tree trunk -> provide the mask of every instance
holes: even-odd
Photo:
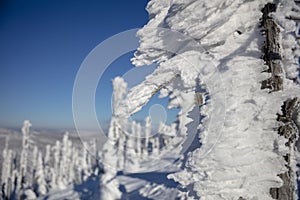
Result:
[[[277,114],[277,121],[281,123],[281,126],[277,130],[279,135],[285,137],[288,141],[285,145],[289,148],[290,152],[283,157],[286,162],[287,172],[277,175],[282,179],[283,183],[282,187],[278,188],[271,188],[270,191],[272,198],[280,200],[294,200],[294,194],[296,189],[296,185],[294,173],[292,166],[291,159],[291,155],[294,150],[296,140],[298,132],[298,130],[293,119],[293,114],[297,111],[299,103],[297,98],[288,99],[283,103],[282,110],[282,114]],[[269,89],[269,92],[275,92],[283,89],[282,69],[280,49],[279,36],[280,31],[276,23],[269,15],[270,12],[276,11],[276,5],[268,3],[262,10],[263,14],[262,25],[265,31],[266,39],[264,49],[264,59],[269,67],[267,71],[271,76],[267,79],[263,81],[261,85],[261,89]]]

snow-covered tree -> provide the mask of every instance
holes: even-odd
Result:
[[[48,184],[49,184],[49,188],[53,190],[56,189],[57,189],[58,185],[57,187],[57,172],[53,169],[55,168],[50,168],[49,171],[50,177],[51,177]],[[78,182],[79,184],[79,181]]]
[[[173,123],[169,126],[161,122],[159,126],[158,132],[161,134],[163,142],[163,145],[165,149],[173,147],[171,143],[173,138],[176,137],[177,133],[175,132],[177,132],[176,127],[177,125],[174,123]]]
[[[119,135],[118,144],[118,148],[117,146],[118,152],[118,168],[120,169],[124,168],[124,166],[126,158],[126,147],[125,149],[126,143],[127,142],[126,139],[127,139],[126,134],[125,134],[121,132]]]
[[[44,157],[44,159],[45,165],[49,165],[50,164],[49,161],[50,163],[51,151],[51,146],[50,145],[46,145],[45,159]]]
[[[28,160],[29,148],[29,141],[30,127],[32,126],[30,122],[31,121],[25,120],[23,124],[22,131],[22,149],[20,161],[20,173],[22,181],[22,188],[25,188],[26,186],[26,180],[27,170],[28,165],[27,164]]]
[[[68,143],[68,160],[67,167],[68,165],[67,169],[68,169],[66,173],[67,175],[66,174],[67,178],[67,181],[69,184],[74,183],[75,175],[75,169],[74,169],[76,165],[75,166],[75,162],[76,156],[73,160],[73,154],[75,154],[76,150],[73,151],[73,148],[72,141],[69,140]]]
[[[14,169],[11,174],[12,174],[11,177],[12,182],[11,183],[11,187],[13,190],[12,196],[11,199],[17,199],[19,198],[20,186],[21,186],[20,181],[20,177],[21,179],[18,169],[14,168]]]
[[[9,163],[10,161],[8,159],[9,155],[8,157],[8,140],[6,136],[5,141],[5,148],[3,149],[2,156],[3,161],[2,165],[1,180],[1,188],[5,187],[2,185],[7,185],[6,180],[7,182],[7,177],[9,176],[10,172],[10,168],[11,164]],[[4,197],[4,192],[2,190],[3,194],[2,194]]]
[[[147,156],[149,152],[149,139],[151,136],[151,119],[148,115],[148,117],[146,117],[145,124],[145,141],[144,152],[146,153],[143,153]]]
[[[124,99],[127,93],[127,83],[120,77],[116,77],[113,81],[113,101],[112,106],[113,110],[112,111],[112,115],[111,124],[109,129],[108,138],[111,140],[115,140],[119,135],[119,129],[126,131],[127,129],[127,123],[126,125],[127,120],[126,115],[124,116],[125,112],[126,114],[127,112],[125,107],[124,111],[122,105],[124,105]]]
[[[61,187],[57,185],[59,184],[57,183],[61,184],[60,167],[60,159],[61,145],[60,141],[56,141],[55,146],[53,148],[53,154],[54,164],[52,172],[53,172],[52,175],[52,179],[55,180],[55,184],[58,184],[56,185],[52,184],[52,187],[56,188],[57,187]],[[63,189],[63,186],[62,187]]]
[[[137,123],[136,126],[136,136],[135,134],[136,140],[136,149],[137,157],[140,158],[142,154],[142,143],[141,145],[142,139],[142,128],[140,123]]]
[[[36,187],[36,194],[37,192],[38,196],[42,196],[46,194],[47,192],[47,184],[45,178],[44,166],[42,157],[42,153],[40,151],[38,154],[36,166],[35,175],[34,175]]]
[[[150,140],[152,144],[152,156],[154,157],[158,156],[160,152],[160,148],[159,137],[154,137],[150,139]]]
[[[33,151],[31,161],[32,159],[32,167],[35,168],[36,168],[38,163],[37,164],[38,160],[38,147],[37,146],[33,146]]]
[[[83,142],[83,148],[81,152],[80,158],[81,160],[82,176],[84,181],[86,181],[90,174],[90,167],[88,163],[88,160],[89,154],[86,148],[87,145],[89,145],[85,142]]]
[[[1,175],[1,195],[0,199],[10,199],[14,200],[21,199],[35,199],[38,197],[47,196],[49,192],[66,189],[68,187],[79,184],[91,177],[98,176],[102,166],[86,151],[86,146],[90,145],[93,156],[98,154],[95,140],[85,143],[81,148],[73,146],[68,134],[67,132],[63,137],[62,141],[58,141],[52,146],[47,144],[45,150],[39,149],[30,138],[29,134],[30,132],[29,127],[32,125],[26,120],[22,129],[23,141],[21,155],[13,151],[8,148],[8,140],[6,140],[5,148],[2,153],[3,161]],[[97,160],[100,156],[96,156]],[[23,174],[25,170],[27,174]]]
[[[116,77],[113,81],[113,91],[112,116],[108,134],[108,139],[104,146],[102,150],[102,156],[104,174],[101,178],[100,186],[101,190],[102,197],[109,199],[116,199],[121,197],[121,194],[119,190],[119,183],[115,179],[116,174],[119,167],[124,166],[121,164],[123,160],[119,160],[118,156],[124,156],[118,149],[118,145],[121,148],[122,146],[120,138],[126,136],[124,135],[127,130],[127,117],[123,115],[128,111],[122,110],[122,106],[124,103],[124,99],[127,93],[127,83],[120,77]],[[133,149],[126,146],[126,155],[127,153],[127,149]],[[115,193],[115,195],[112,194]]]
[[[146,7],[151,20],[137,34],[140,39],[140,45],[132,61],[137,66],[159,63],[152,74],[148,75],[144,81],[130,90],[120,110],[126,110],[129,115],[133,114],[140,110],[157,92],[161,91],[161,97],[170,97],[169,108],[177,107],[181,109],[178,116],[178,132],[185,141],[181,146],[181,150],[184,154],[182,161],[182,171],[168,176],[180,183],[183,190],[179,195],[199,199],[272,199],[275,190],[280,193],[291,183],[289,191],[295,191],[294,184],[294,176],[286,177],[287,174],[295,173],[294,159],[295,128],[291,117],[285,115],[292,116],[298,104],[294,97],[299,97],[300,93],[295,70],[298,66],[295,55],[291,56],[290,48],[295,49],[295,23],[287,20],[286,16],[295,17],[300,10],[293,0],[279,1],[277,13],[269,13],[276,10],[276,6],[269,6],[268,2],[262,0],[252,1],[213,1],[151,0]],[[260,19],[265,20],[268,25],[262,28],[267,32],[265,36],[261,35],[260,24]],[[264,40],[268,52],[261,52]],[[155,150],[157,145],[156,139],[151,140]],[[267,6],[268,14],[260,11]],[[283,112],[278,112],[283,104]],[[290,193],[287,198],[295,198]],[[279,49],[286,50],[283,55]],[[285,134],[289,129],[291,134]],[[284,117],[277,118],[277,114]],[[261,73],[265,71],[271,74]]]
[[[1,185],[2,195],[4,199],[7,198],[9,199],[11,196],[14,189],[14,187],[12,187],[13,180],[11,174],[12,176],[12,150],[9,150],[7,146],[8,146],[6,141],[6,143],[5,148],[3,152],[3,161],[2,168]]]
[[[70,133],[66,132],[63,137],[62,142],[60,157],[60,163],[59,172],[61,179],[62,182],[66,185],[70,184],[69,179],[69,172],[74,169],[72,169],[71,160],[70,161],[71,157],[72,151],[71,153],[72,147],[70,144],[69,138],[69,134]]]
[[[299,29],[300,9],[298,1],[288,0],[269,1],[259,0],[254,1],[238,0],[150,0],[146,8],[149,14],[149,21],[137,34],[141,42],[132,61],[133,65],[140,66],[156,63],[156,69],[139,84],[128,90],[125,80],[117,76],[113,81],[112,117],[108,133],[108,139],[103,148],[101,155],[97,154],[96,141],[84,142],[82,148],[75,147],[67,134],[52,147],[47,145],[45,157],[30,141],[30,122],[25,120],[22,130],[22,150],[19,162],[12,162],[18,157],[6,146],[3,152],[1,188],[3,198],[23,198],[32,199],[58,189],[66,189],[74,184],[80,184],[99,174],[98,167],[103,163],[103,173],[100,178],[101,199],[121,199],[123,188],[129,193],[153,199],[192,199],[219,200],[223,199],[244,200],[296,199],[296,165],[300,158],[294,144],[299,143],[300,115],[299,101],[300,97],[298,60],[300,53]],[[150,117],[145,118],[145,127],[135,121],[129,120],[129,116],[141,110],[157,92],[161,98],[169,98],[168,109],[179,108],[177,119],[170,125],[161,123],[157,134],[153,136]],[[148,180],[143,180],[141,173],[147,171],[150,175],[153,169],[155,174],[161,173],[169,179],[166,183],[152,183]],[[180,185],[169,187],[165,185],[176,182]],[[93,161],[94,155],[99,161]]]

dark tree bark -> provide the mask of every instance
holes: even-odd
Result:
[[[277,120],[281,125],[277,130],[279,135],[285,137],[289,141],[285,144],[291,151],[283,157],[286,162],[287,172],[277,175],[283,180],[283,186],[279,188],[271,188],[270,191],[272,198],[280,200],[295,200],[294,195],[296,188],[295,178],[293,169],[291,165],[291,152],[294,151],[298,130],[293,118],[294,113],[297,112],[298,108],[299,102],[297,98],[291,98],[283,102],[282,109],[282,114],[277,114]],[[282,68],[280,51],[280,47],[279,38],[280,30],[278,26],[274,20],[269,16],[269,13],[276,11],[276,4],[272,4],[268,3],[262,10],[263,14],[262,22],[261,24],[265,31],[265,36],[264,57],[263,57],[265,61],[268,66],[268,70],[266,72],[270,73],[270,78],[264,80],[261,84],[261,89],[269,89],[269,92],[274,92],[279,91],[283,89]]]

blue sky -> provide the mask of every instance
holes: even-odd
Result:
[[[0,127],[20,127],[23,120],[30,119],[36,128],[73,128],[72,109],[72,90],[77,71],[81,63],[91,50],[104,40],[113,35],[129,29],[141,27],[148,21],[148,13],[144,10],[148,0],[135,0],[125,1],[109,0],[105,1],[83,0],[5,0],[0,3],[0,105]],[[110,117],[111,79],[118,75],[122,75],[133,67],[129,60],[132,56],[132,52],[122,56],[109,67],[100,83],[104,83],[100,91],[97,95],[97,114],[101,123],[107,123]],[[146,112],[137,115],[137,119],[144,116]],[[160,103],[166,104],[166,101]]]

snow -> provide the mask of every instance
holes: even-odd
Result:
[[[32,132],[30,129],[31,125],[29,121],[25,121],[21,130],[22,134],[22,140],[21,152],[17,149],[9,149],[8,140],[3,151],[3,161],[1,179],[1,199],[18,199],[22,198],[27,199],[80,199],[86,196],[93,196],[99,188],[94,188],[87,190],[93,194],[86,195],[84,189],[80,190],[80,184],[89,186],[91,179],[98,180],[94,177],[98,175],[100,165],[96,162],[98,158],[94,156],[95,152],[89,155],[84,147],[75,147],[69,137],[69,133],[65,133],[61,141],[56,141],[53,146],[47,144],[46,149],[36,146],[31,134]],[[95,140],[89,142],[90,149],[95,149]],[[96,160],[91,160],[91,155],[93,155]],[[38,135],[40,137],[45,137],[45,135]],[[53,142],[48,140],[49,144]]]
[[[147,185],[143,187],[140,191],[140,194],[145,197],[152,199],[176,199],[178,194],[178,192],[176,189],[172,188],[167,188],[163,185],[153,184],[147,184]]]
[[[283,58],[282,59],[284,66],[285,73],[287,78],[292,79],[297,78],[299,73],[299,65],[298,60],[299,56],[299,40],[297,40],[299,22],[291,20],[287,20],[286,17],[298,15],[299,17],[300,11],[300,7],[293,1],[279,1],[278,10],[272,16],[275,18],[281,29],[282,51]]]
[[[258,28],[259,19],[262,15],[261,10],[267,1],[186,1],[174,0],[171,5],[164,1],[151,1],[147,7],[152,19],[137,34],[140,39],[140,45],[132,63],[138,66],[155,62],[160,63],[152,75],[148,76],[145,81],[131,90],[128,97],[134,108],[130,113],[134,113],[151,98],[151,94],[161,87],[168,89],[163,91],[162,97],[169,93],[171,99],[169,107],[181,107],[179,128],[181,133],[189,138],[195,133],[195,126],[187,129],[186,124],[197,121],[200,114],[205,117],[199,127],[201,147],[190,154],[188,160],[185,164],[186,169],[176,174],[168,176],[185,185],[193,185],[193,189],[201,199],[234,199],[240,196],[247,199],[271,199],[269,192],[270,187],[280,187],[282,182],[276,175],[286,171],[285,163],[282,157],[288,150],[284,147],[284,138],[279,137],[274,129],[277,125],[275,119],[283,101],[290,96],[299,96],[299,87],[286,80],[285,89],[279,95],[260,90],[260,83],[268,77],[262,73],[266,67],[260,57],[263,39]],[[192,112],[194,106],[191,100],[196,87],[202,87],[208,100],[197,112]],[[286,36],[283,41],[284,51],[289,54],[287,50],[292,48],[296,40],[290,36]],[[285,21],[285,32],[295,31],[293,23]],[[179,37],[171,37],[174,31],[183,34]],[[135,100],[134,96],[143,97],[142,101]],[[274,143],[278,144],[277,153],[274,149]],[[162,28],[172,29],[172,33],[166,31]],[[175,86],[169,83],[176,82],[180,83]],[[199,77],[199,85],[194,81]],[[159,87],[154,87],[155,83],[159,83]],[[194,48],[197,44],[200,48]],[[291,66],[285,62],[285,66]],[[186,149],[185,144],[181,148]],[[281,12],[280,16],[284,16]]]
[[[24,137],[21,158],[21,168],[26,168],[28,157],[33,158],[35,169],[34,181],[37,185],[37,194],[32,190],[25,190],[27,197],[33,199],[35,194],[41,199],[76,199],[96,197],[103,199],[141,198],[160,199],[201,199],[205,200],[238,199],[256,199],[271,200],[270,189],[281,187],[283,182],[277,175],[288,171],[283,156],[290,152],[294,170],[300,155],[286,146],[287,139],[277,133],[276,128],[282,125],[276,118],[284,101],[293,97],[300,97],[299,79],[297,75],[299,47],[295,32],[298,25],[286,16],[299,16],[300,8],[291,0],[280,0],[277,11],[271,15],[280,26],[280,42],[282,58],[280,62],[284,68],[281,76],[283,80],[283,90],[275,92],[261,89],[261,82],[269,78],[269,74],[263,72],[268,68],[262,58],[262,48],[264,40],[259,23],[262,14],[261,10],[268,1],[262,0],[251,1],[245,0],[151,0],[146,7],[149,14],[149,21],[137,34],[140,40],[140,45],[131,61],[136,67],[157,63],[156,69],[139,84],[130,89],[123,78],[117,76],[113,81],[113,112],[110,127],[100,157],[97,153],[95,141],[83,144],[93,156],[102,160],[94,161],[85,149],[81,151],[74,147],[67,134],[52,147],[47,146],[45,159],[36,149],[29,153],[29,129],[31,125],[29,121],[25,121],[22,131]],[[179,108],[177,120],[169,125],[160,122],[157,134],[148,116],[143,123],[128,119],[132,115],[141,110],[157,92],[161,98],[169,97],[168,109]],[[11,162],[13,155],[7,146],[3,152],[4,162],[3,174],[11,174]],[[300,113],[293,117],[300,128]],[[8,176],[2,176],[1,184],[8,182]],[[101,161],[103,169],[95,168],[98,164]],[[48,189],[45,180],[50,181]],[[99,169],[104,173],[99,175]]]

